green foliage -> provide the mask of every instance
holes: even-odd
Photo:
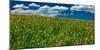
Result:
[[[92,21],[81,20],[73,19],[66,19],[60,18],[44,17],[40,16],[26,15],[11,15],[10,20],[10,47],[11,47],[10,49],[12,50],[24,48],[35,48],[50,47],[66,46],[79,45],[83,45],[94,44],[94,22]]]

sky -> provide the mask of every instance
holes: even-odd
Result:
[[[65,18],[81,19],[84,20],[94,20],[95,10],[95,6],[93,5],[87,5],[73,4],[68,4],[54,3],[41,2],[37,2],[23,1],[13,1],[11,0],[10,3],[10,12],[13,14],[28,14],[37,15],[50,17]]]

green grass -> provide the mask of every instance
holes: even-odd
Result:
[[[10,18],[10,49],[12,50],[24,48],[36,48],[49,47],[53,47],[66,46],[81,45],[95,44],[94,43],[94,21],[83,20],[73,19],[67,19],[59,18],[43,17],[39,16],[25,15],[11,15]]]

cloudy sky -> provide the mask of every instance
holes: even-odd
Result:
[[[28,2],[24,1],[11,1],[10,8],[12,14],[27,14],[38,15],[43,16],[54,17],[69,18],[86,19],[84,20],[94,20],[95,7],[92,5],[86,5],[72,4],[62,4],[58,3],[60,4],[56,3],[51,3],[37,2],[30,2],[26,1]]]

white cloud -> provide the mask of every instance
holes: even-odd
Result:
[[[60,6],[55,6],[53,7],[52,7],[48,10],[68,10],[68,7]]]
[[[41,6],[35,3],[32,3],[28,5],[31,6],[39,7]]]
[[[41,7],[36,11],[43,13],[48,13],[50,8],[50,7],[46,5]]]
[[[95,11],[95,7],[91,5],[74,5],[76,6],[72,6],[70,10],[79,11],[84,11],[94,13]]]
[[[12,7],[14,8],[28,8],[30,7],[23,5],[25,4],[17,4]]]
[[[54,17],[58,15],[58,13],[64,10],[68,10],[68,8],[66,7],[61,6],[57,6],[51,7],[47,5],[43,6],[36,10],[25,10],[21,8],[16,8],[16,9],[11,11],[11,13],[20,14],[30,14],[43,16],[47,16]]]
[[[19,8],[18,8],[14,10],[11,10],[11,13],[14,14],[32,14],[33,11],[31,10],[26,10]]]
[[[56,13],[47,13],[50,11],[41,10],[43,9],[39,9],[32,12],[34,13],[31,14],[35,15],[46,16],[50,17],[54,17],[58,14]]]
[[[12,14],[15,14],[21,12],[19,11],[23,11],[23,9],[19,8],[18,9],[12,10],[11,11]]]
[[[39,13],[44,15],[45,14],[51,16],[55,16],[60,12],[64,10],[68,10],[68,8],[63,6],[57,6],[51,7],[47,5],[43,6],[38,9],[38,12],[41,12]]]
[[[68,10],[68,7],[61,6],[57,6],[51,7],[47,5],[41,7],[38,9],[43,10],[53,11],[57,11]]]
[[[55,7],[51,7],[47,5],[44,6],[40,7],[37,11],[39,12],[41,16],[48,16],[53,17],[57,16],[58,12],[59,12],[63,10],[58,11],[60,10],[57,9],[57,10],[50,9]]]
[[[54,17],[58,14],[52,13],[54,14],[43,13],[42,11],[38,10],[25,10],[21,8],[16,8],[18,9],[11,10],[11,14],[30,14],[35,15],[46,16],[50,17]]]
[[[38,9],[44,10],[48,10],[50,7],[47,5],[41,7]]]

